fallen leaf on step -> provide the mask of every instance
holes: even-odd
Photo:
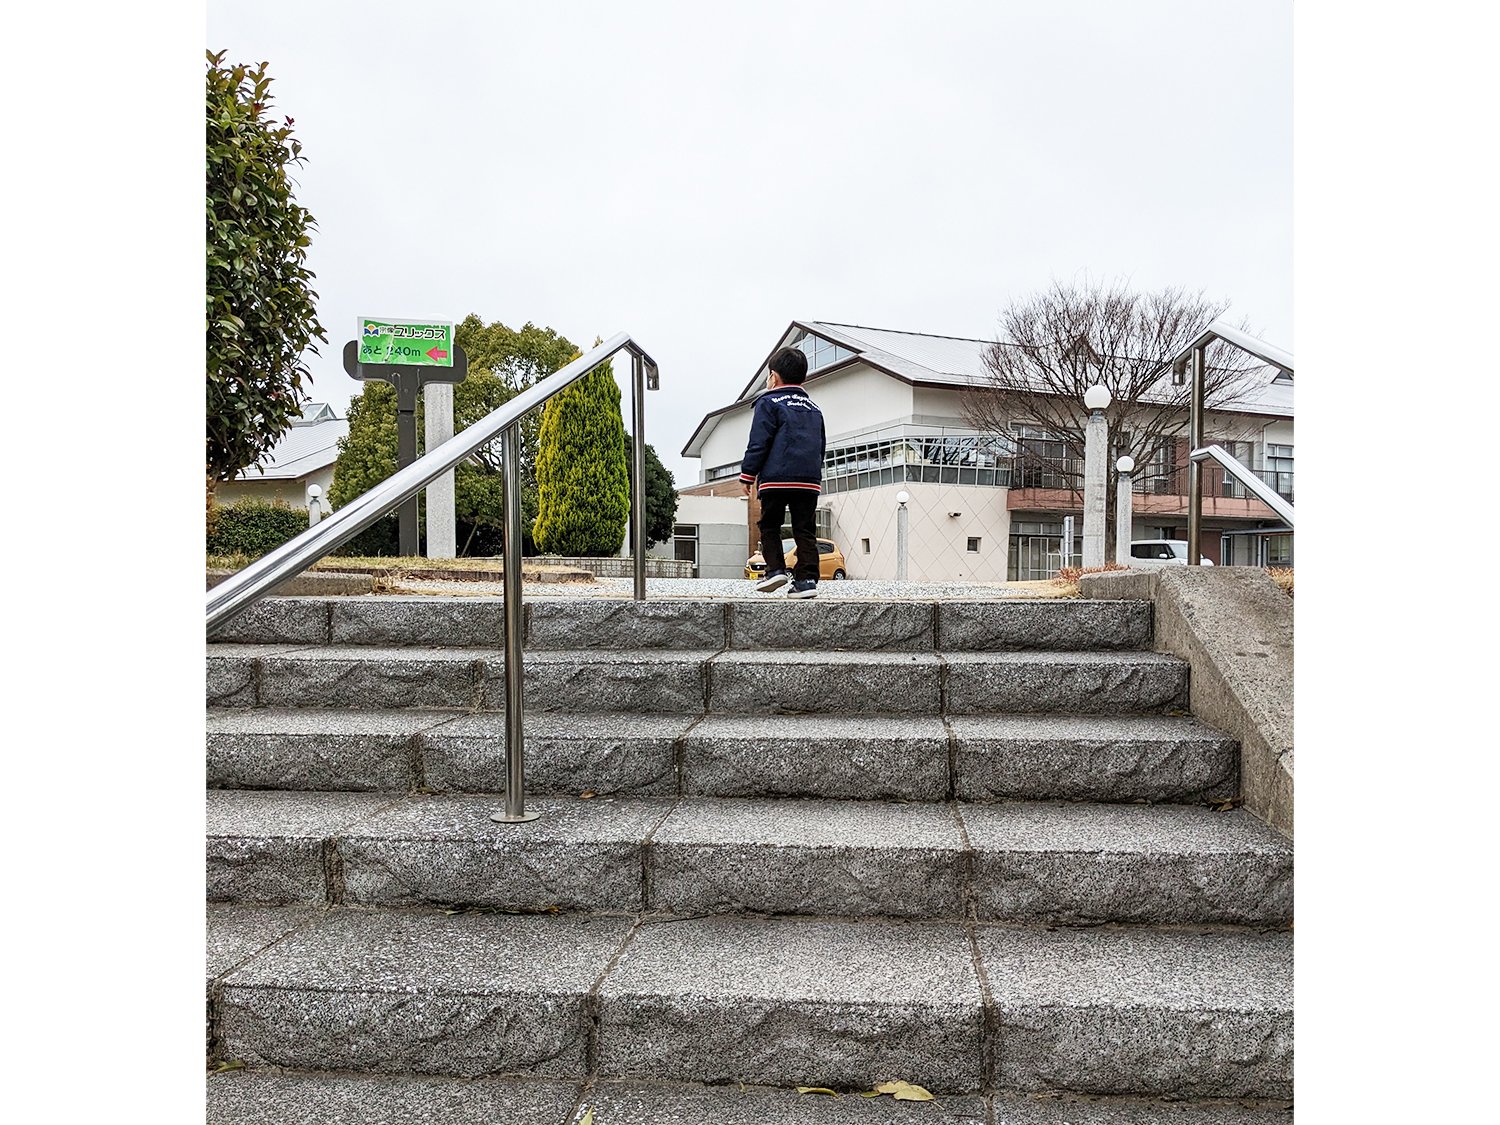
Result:
[[[874,1094],[891,1094],[894,1100],[923,1101],[933,1100],[933,1096],[928,1090],[918,1085],[899,1080],[882,1083],[875,1087]]]
[[[593,1120],[592,1109],[590,1106],[583,1117],[579,1120],[578,1125],[592,1125]]]
[[[1191,712],[1184,710],[1172,710],[1168,712],[1169,717],[1191,717]]]
[[[799,1094],[817,1094],[830,1096],[834,1097],[838,1096],[834,1090],[822,1087],[810,1087],[800,1086],[795,1088]]]
[[[591,790],[585,790],[580,795],[581,798],[586,799],[592,798],[596,796],[596,792]]]
[[[242,1061],[238,1060],[228,1060],[220,1063],[208,1072],[211,1074],[219,1074],[227,1071],[244,1069],[246,1064]]]

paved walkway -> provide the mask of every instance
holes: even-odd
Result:
[[[956,598],[1040,598],[1068,596],[1072,588],[1043,583],[1009,584],[964,583],[931,583],[855,580],[819,582],[817,599],[934,600]],[[736,599],[741,598],[772,599],[785,597],[787,588],[770,594],[756,593],[753,581],[742,579],[651,579],[646,580],[648,598]],[[600,578],[590,583],[527,583],[523,595],[528,598],[583,597],[631,597],[634,583],[629,578]],[[407,579],[399,582],[391,592],[403,594],[490,596],[503,594],[501,583]]]

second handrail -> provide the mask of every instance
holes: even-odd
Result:
[[[317,562],[490,442],[522,417],[623,349],[650,372],[647,385],[655,384],[656,362],[626,333],[619,333],[514,397],[493,412],[382,481],[328,517],[211,589],[207,595],[207,631],[212,631],[284,581]],[[644,575],[644,552],[637,551],[636,570]],[[644,493],[644,481],[637,474],[633,490]],[[636,434],[636,449],[643,450],[644,433]],[[638,427],[642,416],[639,402],[634,411]],[[641,379],[637,373],[635,397],[639,400]],[[636,544],[642,537],[639,530],[633,529]],[[636,452],[637,465],[643,458],[643,452]]]

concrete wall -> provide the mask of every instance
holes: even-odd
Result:
[[[1011,516],[1006,507],[1007,489],[953,484],[906,483],[825,495],[819,503],[833,512],[832,537],[846,556],[850,578],[893,580],[897,573],[897,493],[905,489],[912,497],[908,505],[908,579],[912,581],[1006,581]],[[967,552],[968,537],[980,538],[980,552]],[[862,539],[870,538],[871,554],[863,553]]]
[[[306,488],[310,483],[322,486],[326,513],[330,510],[326,505],[326,500],[333,483],[333,466],[329,465],[304,477],[293,480],[277,479],[255,479],[252,471],[252,479],[221,483],[216,490],[216,501],[222,505],[229,505],[245,499],[255,499],[269,502],[280,499],[292,507],[306,509]]]
[[[698,578],[741,578],[750,552],[747,516],[748,499],[741,497],[727,497],[679,495],[676,523],[696,525],[698,532]],[[651,553],[672,556],[675,545],[668,543],[653,547]]]
[[[1085,598],[1147,600],[1153,602],[1154,648],[1187,659],[1191,665],[1190,706],[1194,716],[1240,740],[1240,792],[1244,806],[1290,837],[1294,826],[1294,696],[1293,601],[1260,569],[1244,568],[1171,567],[1152,571],[1131,570],[1088,574],[1080,579],[1080,592]]]

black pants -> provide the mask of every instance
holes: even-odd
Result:
[[[786,513],[789,509],[793,536],[796,546],[797,560],[793,577],[798,581],[819,579],[820,561],[815,530],[815,511],[819,493],[797,489],[763,489],[758,492],[762,512],[758,523],[762,555],[765,561],[767,575],[787,568],[780,534]]]

